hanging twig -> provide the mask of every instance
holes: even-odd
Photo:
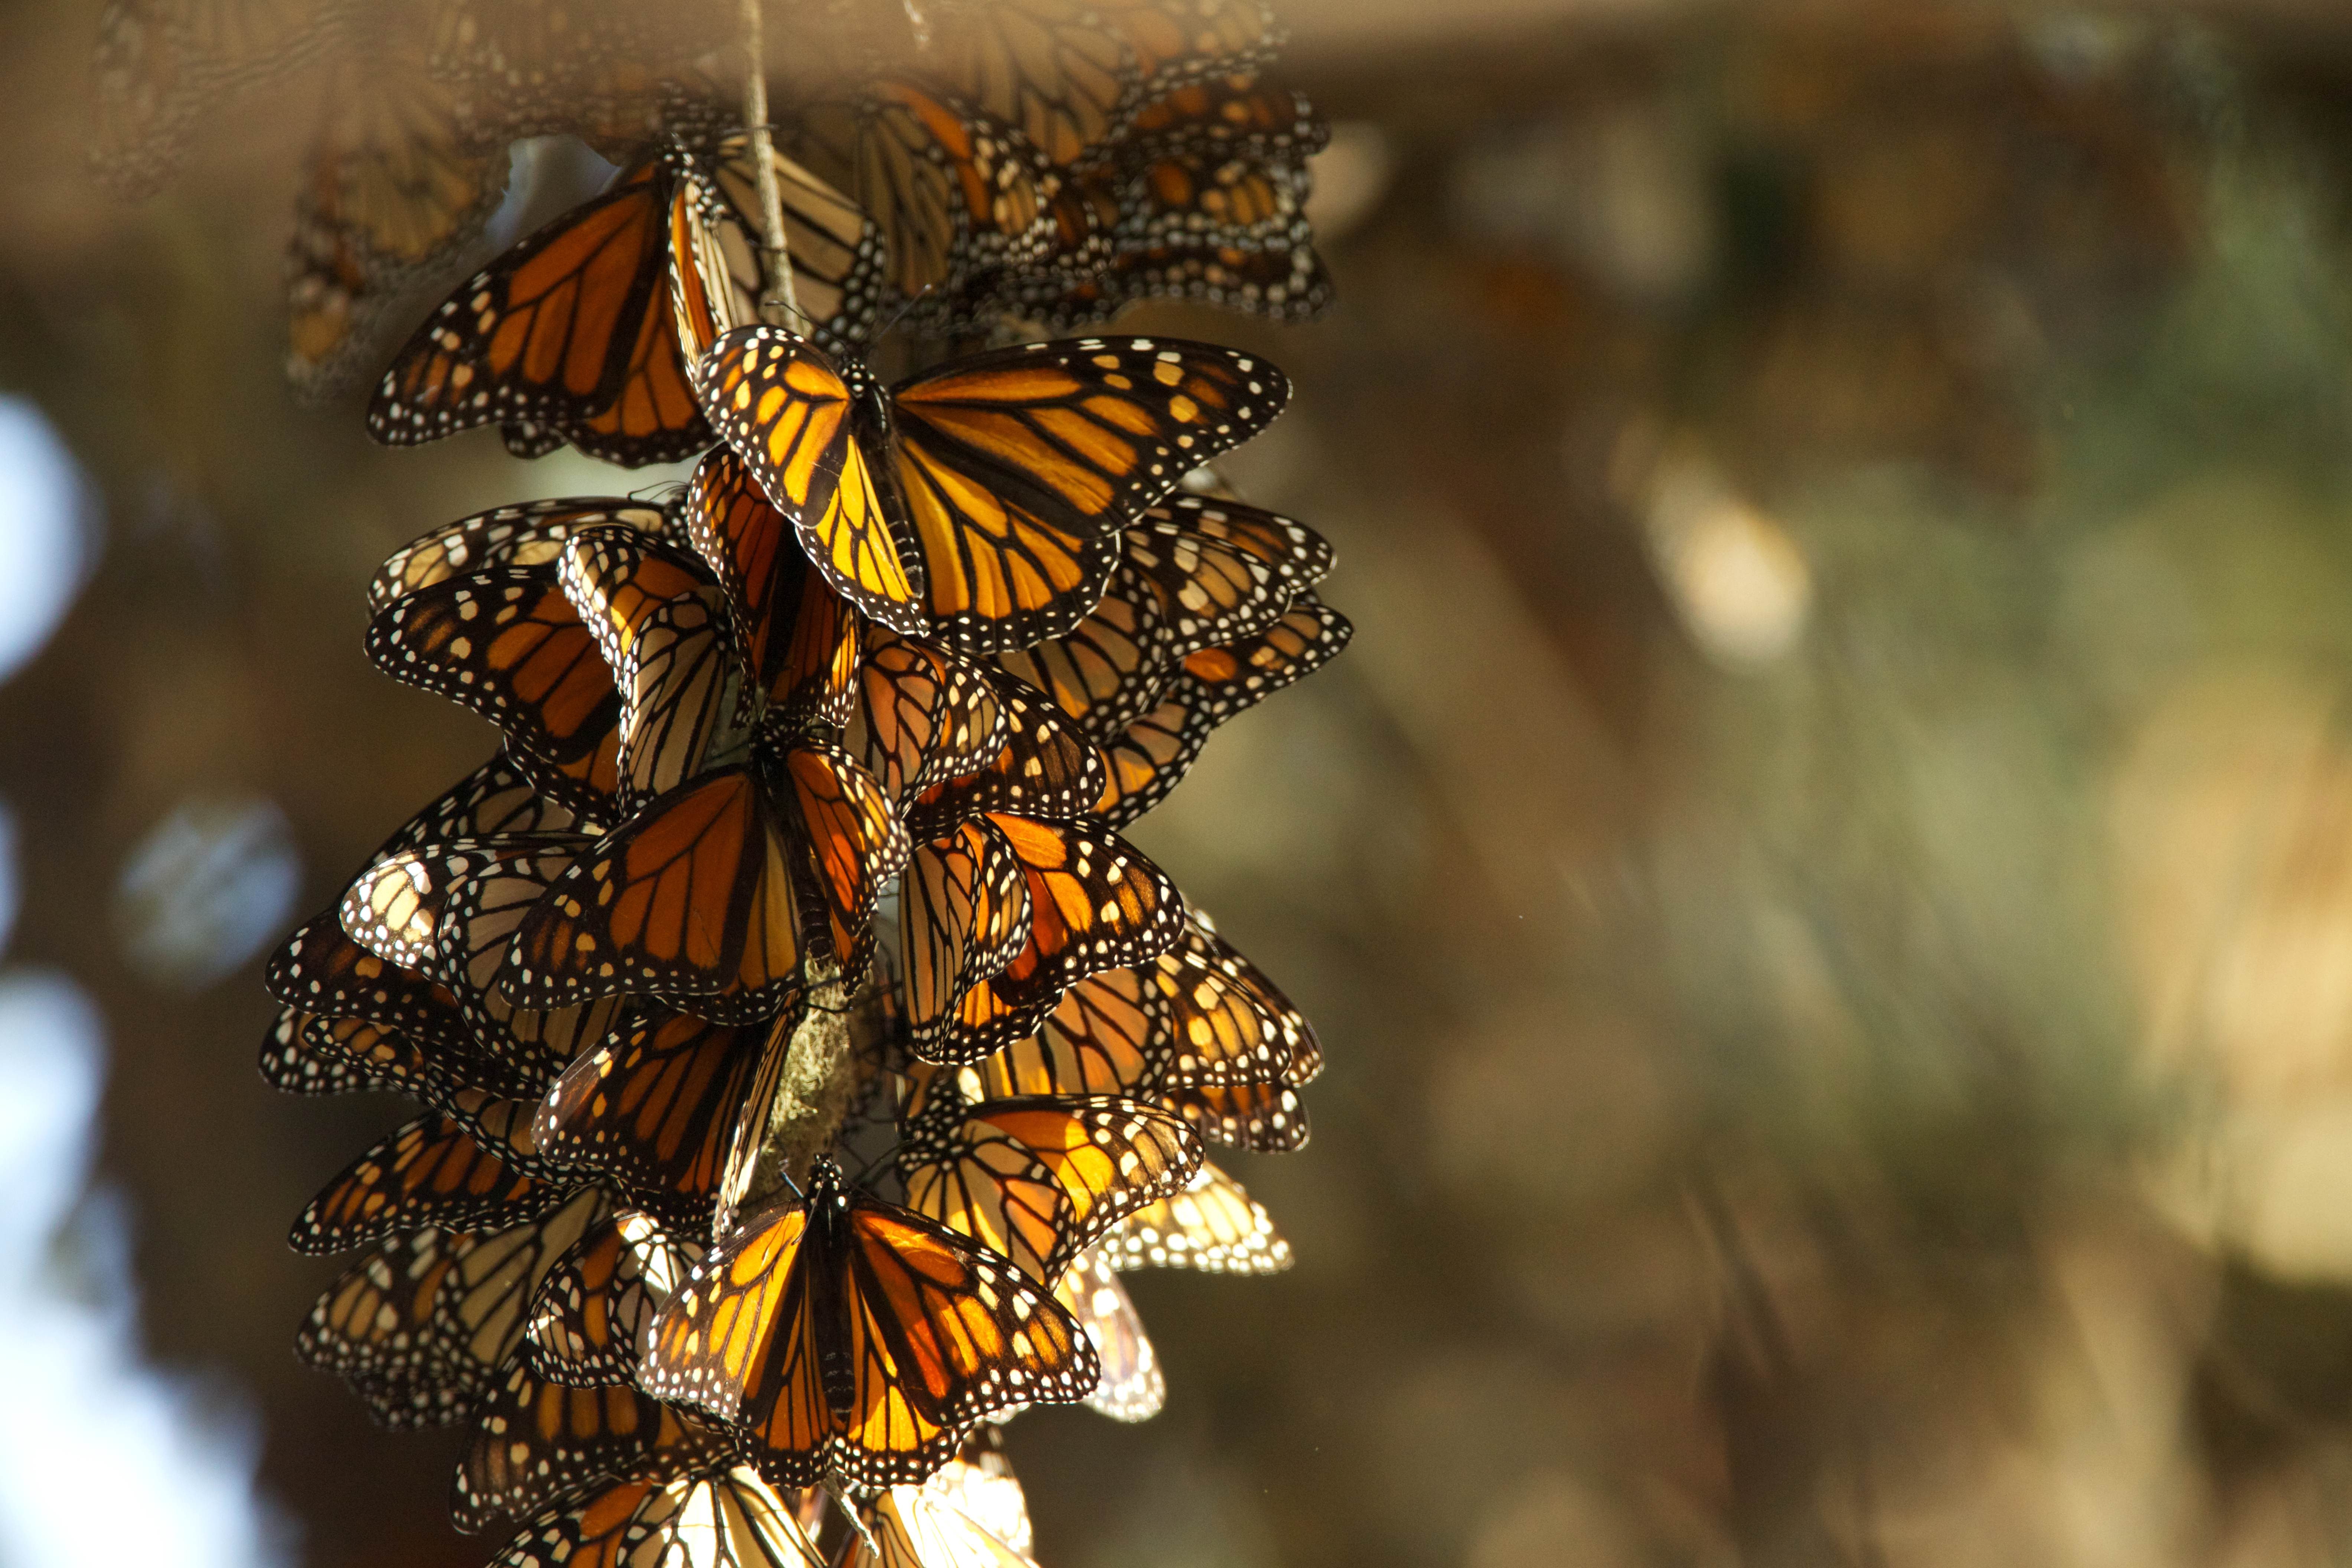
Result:
[[[746,58],[744,112],[761,208],[761,237],[760,248],[765,282],[759,304],[761,320],[770,325],[789,327],[801,319],[790,258],[769,120],[763,33],[763,0],[740,0]]]

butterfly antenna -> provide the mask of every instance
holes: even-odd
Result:
[[[925,284],[915,295],[905,301],[883,326],[877,330],[873,335],[874,341],[878,341],[895,330],[909,312],[938,287],[934,284]]]

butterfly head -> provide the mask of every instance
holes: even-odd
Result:
[[[806,1203],[812,1211],[845,1207],[847,1203],[846,1184],[840,1167],[830,1156],[819,1155],[813,1161],[806,1193]]]

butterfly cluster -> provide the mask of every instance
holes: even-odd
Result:
[[[425,252],[477,221],[505,142],[562,130],[619,163],[607,187],[513,245],[434,309],[381,374],[367,422],[395,445],[494,426],[515,452],[695,462],[676,493],[530,500],[437,527],[386,560],[368,586],[367,652],[384,673],[460,703],[497,727],[496,754],[402,826],[271,959],[264,1078],[294,1093],[395,1090],[419,1110],[326,1185],[293,1225],[297,1250],[358,1254],[300,1328],[297,1348],[391,1426],[470,1426],[452,1502],[460,1527],[509,1532],[500,1563],[949,1564],[1026,1562],[1026,1511],[994,1434],[1028,1405],[1080,1402],[1121,1421],[1154,1415],[1165,1385],[1120,1275],[1148,1266],[1260,1274],[1287,1266],[1288,1247],[1210,1150],[1297,1150],[1321,1048],[1299,1012],[1120,831],[1174,788],[1215,729],[1338,653],[1350,628],[1316,596],[1332,553],[1313,530],[1234,496],[1213,465],[1282,412],[1289,384],[1258,356],[1175,338],[1076,334],[1137,298],[1180,293],[1294,316],[1327,293],[1300,207],[1318,123],[1297,96],[1262,81],[1272,21],[1236,0],[974,0],[916,18],[911,51],[876,42],[908,16],[835,5],[793,16],[795,49],[845,64],[779,92],[773,127],[730,126],[714,72],[735,5],[441,0],[417,12],[289,0],[113,7],[108,110],[169,143],[173,95],[261,70],[142,82],[141,63],[381,44],[372,87],[409,118],[352,142],[415,157],[373,207],[339,176],[308,187],[297,275],[328,224],[373,256],[399,202]],[[887,383],[868,357],[892,321],[957,347]],[[331,263],[352,301],[392,275]]]
[[[522,139],[571,135],[622,171],[606,191],[469,283],[426,347],[401,358],[397,398],[379,397],[371,426],[386,439],[416,439],[495,419],[520,453],[564,443],[626,465],[677,460],[709,442],[682,379],[687,361],[661,299],[667,254],[695,252],[716,288],[758,295],[766,286],[756,233],[758,169],[742,128],[738,0],[109,0],[100,28],[94,163],[118,190],[144,194],[178,163],[207,110],[324,60],[324,103],[301,166],[288,264],[290,378],[310,396],[331,398],[374,369],[389,332],[467,265],[509,192]],[[783,6],[773,136],[803,332],[830,349],[860,349],[885,321],[935,338],[988,332],[1008,319],[1070,331],[1146,298],[1183,297],[1292,320],[1317,314],[1331,296],[1304,213],[1309,158],[1328,133],[1302,96],[1263,75],[1279,35],[1259,0],[965,0],[921,13],[885,3]]]

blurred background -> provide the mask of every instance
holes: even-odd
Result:
[[[1130,1279],[1172,1387],[1151,1424],[1043,1411],[1011,1428],[1046,1568],[2334,1563],[2352,1552],[2352,15],[2322,3],[2100,9],[1931,4],[1297,0],[1286,71],[1338,124],[1316,198],[1342,304],[1305,329],[1171,309],[1128,321],[1260,348],[1298,383],[1291,414],[1232,464],[1247,494],[1327,533],[1356,643],[1332,668],[1223,731],[1191,781],[1134,835],[1318,1022],[1328,1053],[1306,1152],[1232,1162],[1297,1245],[1296,1270],[1261,1282],[1160,1272]],[[491,742],[478,721],[376,675],[361,651],[365,576],[399,542],[480,506],[643,483],[569,456],[520,464],[485,431],[415,452],[373,447],[353,408],[299,409],[284,389],[281,266],[309,79],[225,112],[192,167],[155,202],[115,205],[83,173],[92,0],[15,0],[0,67],[0,1561],[224,1563],[473,1564],[499,1544],[454,1535],[443,1509],[460,1433],[388,1436],[289,1350],[292,1330],[340,1264],[287,1252],[284,1226],[320,1183],[405,1112],[390,1100],[292,1100],[257,1080],[261,952]]]

